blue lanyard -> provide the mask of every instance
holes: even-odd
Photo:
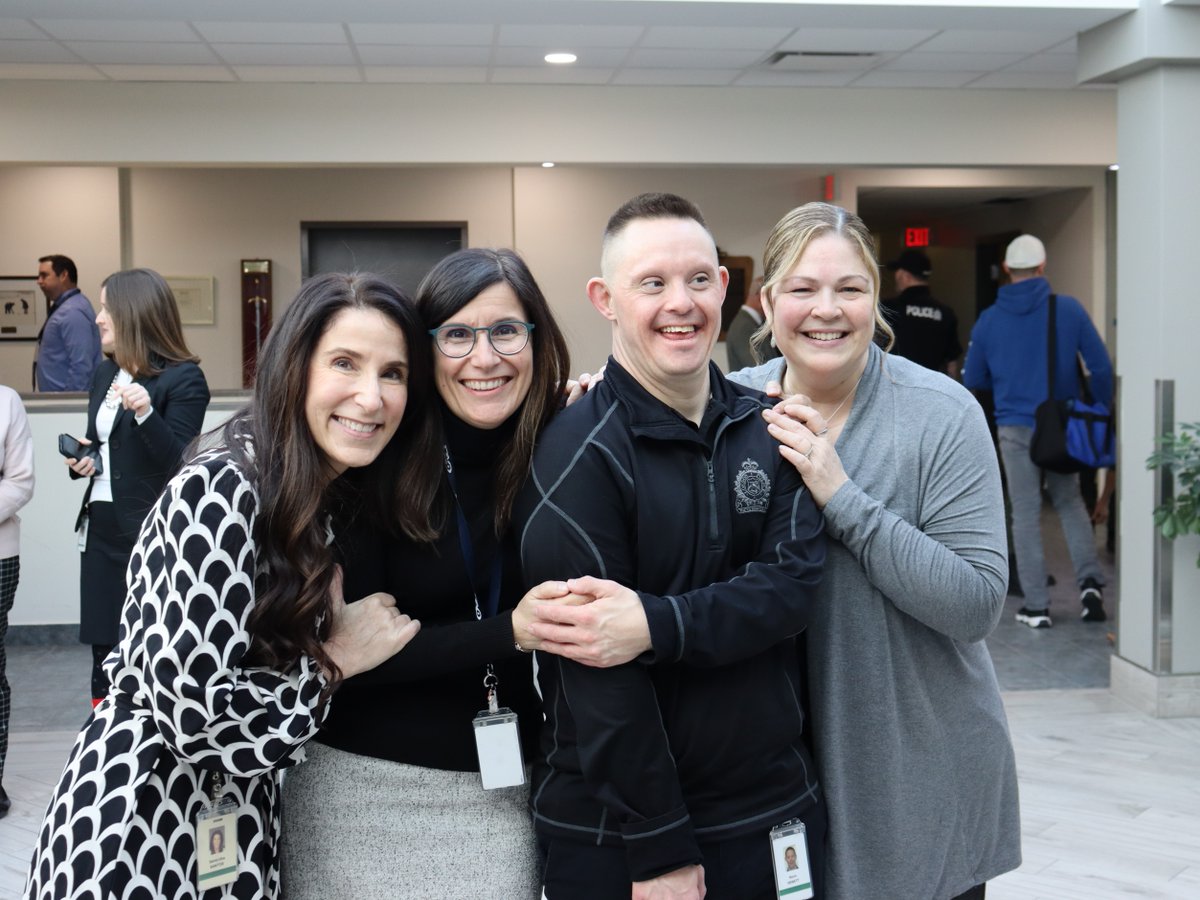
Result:
[[[499,609],[502,574],[502,549],[498,546],[494,559],[488,591],[486,608],[481,610],[479,599],[480,593],[475,581],[476,564],[469,527],[458,496],[455,476],[448,447],[444,447],[444,463],[455,506],[461,551],[467,568],[467,576],[473,590],[476,620],[495,616]]]

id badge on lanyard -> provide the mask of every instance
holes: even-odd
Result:
[[[524,785],[526,781],[526,772],[520,742],[517,714],[507,707],[499,707],[495,683],[488,690],[488,709],[482,710],[474,717],[473,724],[483,789],[488,790]],[[495,680],[495,676],[489,673],[489,677]]]
[[[197,887],[200,892],[232,883],[237,878],[238,858],[237,823],[237,803],[229,797],[217,800],[221,784],[221,775],[213,772],[209,803],[202,807],[196,817]]]
[[[783,900],[803,900],[814,897],[814,893],[807,846],[805,824],[797,818],[770,829],[771,854],[776,882],[777,897]]]
[[[485,791],[523,785],[526,781],[525,768],[521,749],[517,714],[509,708],[498,706],[498,680],[492,664],[488,662],[483,683],[486,692],[487,708],[478,712],[472,722],[480,768],[482,785]],[[461,551],[472,586],[476,622],[485,618],[479,600],[479,592],[471,576],[475,569],[475,558],[468,523],[459,501],[453,467],[448,448],[444,447],[444,463],[455,504]],[[498,547],[488,587],[488,616],[494,616],[498,612],[502,575],[501,552]]]

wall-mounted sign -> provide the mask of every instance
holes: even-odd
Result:
[[[910,248],[923,247],[928,247],[930,244],[930,229],[926,227],[905,228],[905,238],[904,242],[905,246]]]

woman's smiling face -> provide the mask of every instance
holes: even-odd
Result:
[[[764,303],[772,321],[772,333],[780,350],[804,381],[814,386],[832,387],[859,375],[875,333],[876,286],[854,243],[833,232],[812,240],[795,266],[773,287]]]
[[[476,332],[474,346],[470,353],[460,358],[450,358],[435,348],[435,380],[438,392],[452,413],[467,424],[480,429],[493,429],[504,423],[524,402],[533,381],[533,341],[537,339],[536,333],[531,333],[527,344],[518,353],[506,355],[495,351],[487,332]],[[489,327],[501,322],[526,322],[527,315],[513,289],[507,282],[500,281],[485,289],[438,327],[455,324],[476,328]]]

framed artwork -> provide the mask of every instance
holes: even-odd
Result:
[[[214,286],[214,276],[191,277],[167,276],[166,280],[176,298],[182,325],[215,325]]]
[[[46,302],[37,284],[36,276],[0,276],[0,339],[11,340],[36,340],[46,316]]]

